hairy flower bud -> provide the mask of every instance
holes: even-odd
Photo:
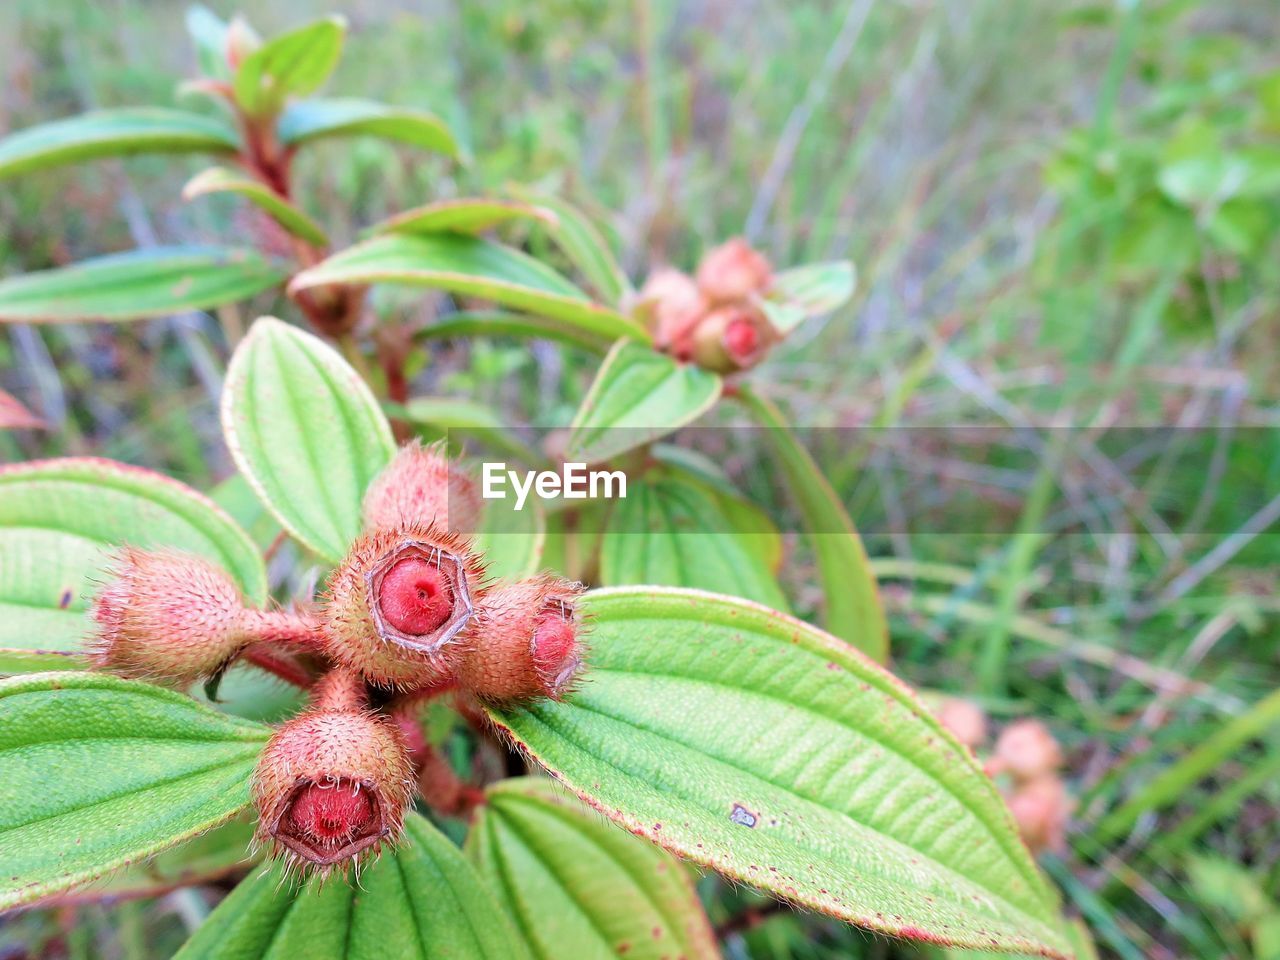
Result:
[[[370,486],[365,496],[363,510],[367,526],[371,529],[392,529],[415,525],[463,533],[474,533],[479,527],[482,505],[478,489],[472,478],[448,460],[440,445],[425,447],[415,441],[400,449],[397,455]]]
[[[763,359],[778,337],[761,310],[753,305],[735,305],[716,308],[704,316],[692,332],[692,360],[703,368],[721,373],[729,373],[750,368]]]
[[[542,697],[559,698],[571,685],[582,665],[582,625],[575,608],[583,586],[546,574],[521,581],[497,586],[479,603],[475,624],[468,629],[466,642],[453,657],[454,672],[461,687],[486,700],[503,702]]]
[[[445,648],[456,641],[474,615],[474,605],[485,586],[484,569],[464,538],[429,527],[409,526],[401,528],[375,531],[359,538],[341,565],[331,574],[323,622],[323,649],[333,660],[354,670],[375,684],[407,690],[417,689],[447,680]]]
[[[764,291],[772,281],[771,268],[766,258],[755,250],[742,238],[733,238],[705,254],[697,270],[697,285],[704,296],[714,303],[721,304],[744,299]]]
[[[1063,759],[1060,747],[1045,725],[1038,720],[1024,719],[1012,723],[1004,729],[997,740],[988,768],[991,773],[1007,772],[1017,781],[1029,781],[1054,772],[1062,765]]]
[[[985,712],[977,704],[962,698],[949,698],[937,708],[937,716],[942,725],[948,730],[964,745],[972,750],[978,749],[987,739],[987,718]]]
[[[1062,780],[1055,775],[1045,775],[1019,785],[1008,799],[1007,804],[1024,842],[1034,854],[1044,851],[1061,852],[1065,847],[1065,828],[1073,806]]]
[[[655,345],[658,350],[671,353],[681,359],[687,359],[691,349],[690,334],[709,306],[692,278],[680,271],[672,268],[662,268],[650,275],[639,293],[640,314],[646,321],[654,336]]]
[[[365,709],[361,693],[355,687],[358,678],[339,670],[327,675],[317,686],[314,705],[279,728],[264,749],[253,782],[253,796],[260,816],[256,841],[271,844],[276,852],[307,869],[327,870],[354,862],[363,854],[376,850],[385,841],[393,843],[401,831],[412,788],[412,767],[403,737],[392,722]]]
[[[198,556],[171,550],[149,551],[127,548],[120,552],[108,573],[109,578],[93,600],[91,615],[99,628],[89,647],[89,654],[98,666],[128,676],[184,685],[212,674],[251,640],[257,612],[245,610],[239,590],[226,573]]]

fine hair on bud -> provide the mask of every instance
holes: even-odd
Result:
[[[449,648],[459,643],[463,632],[475,615],[475,605],[487,587],[483,566],[466,538],[430,527],[412,525],[362,534],[330,577],[322,620],[322,647],[329,657],[379,686],[409,691],[449,680],[446,662]]]
[[[1002,731],[996,742],[991,760],[988,765],[992,773],[1007,773],[1016,780],[1026,782],[1054,772],[1063,765],[1063,757],[1059,744],[1044,724],[1034,719],[1024,719],[1013,722]]]
[[[583,663],[582,622],[576,606],[583,586],[546,573],[526,580],[495,586],[479,603],[475,624],[467,631],[467,641],[454,657],[454,671],[460,686],[485,701],[508,702],[545,697],[559,698],[571,687]]]
[[[312,706],[280,727],[270,739],[261,757],[253,780],[253,797],[260,817],[255,840],[300,869],[325,875],[333,869],[344,869],[399,838],[412,790],[412,764],[402,734],[390,720],[367,709],[355,685],[364,686],[358,677],[337,669],[318,683]]]
[[[717,305],[745,299],[764,292],[772,282],[772,272],[768,260],[749,245],[745,239],[738,237],[730,240],[706,253],[698,267],[696,278],[699,289],[706,298]]]
[[[413,441],[400,449],[396,456],[367,489],[362,508],[366,525],[371,530],[394,529],[410,526],[431,527],[456,533],[473,534],[478,530],[482,509],[480,493],[474,479],[446,457],[443,443],[424,447],[419,441]]]
[[[127,676],[183,686],[214,673],[253,639],[254,611],[246,610],[240,591],[225,572],[198,556],[173,550],[146,550],[125,548],[113,559],[103,585],[92,601],[91,614],[97,629],[87,648],[96,666]]]

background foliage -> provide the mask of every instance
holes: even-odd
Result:
[[[824,450],[825,469],[859,525],[931,531],[866,537],[886,586],[895,669],[915,684],[976,697],[998,718],[1039,715],[1066,746],[1077,807],[1067,854],[1043,861],[1108,956],[1269,956],[1280,892],[1280,748],[1264,696],[1276,686],[1277,475],[1277,310],[1280,291],[1280,16],[1271,2],[1021,3],[611,3],[582,1],[405,4],[366,0],[345,5],[351,35],[332,87],[438,112],[465,133],[474,162],[466,167],[375,140],[356,142],[351,163],[332,162],[346,146],[319,144],[300,159],[299,190],[341,246],[372,221],[436,198],[480,194],[516,180],[562,191],[609,221],[634,278],[662,259],[689,267],[706,246],[744,229],[780,264],[848,257],[860,268],[855,302],[800,332],[751,377],[799,425],[904,427],[995,421],[1039,437],[1050,453],[986,445],[917,459],[937,498],[924,518],[897,517],[893,489],[909,482],[882,447]],[[0,436],[0,459],[88,453],[155,467],[242,508],[251,498],[218,483],[232,472],[216,414],[230,341],[255,312],[200,313],[131,326],[10,327],[0,339],[0,381],[54,428]],[[192,72],[181,2],[17,0],[0,11],[0,130],[99,106],[176,102],[171,77]],[[142,158],[7,180],[0,201],[0,268],[19,273],[153,242],[211,242],[236,232],[240,206],[225,197],[184,205],[180,188],[202,161]],[[544,347],[477,340],[442,342],[414,378],[413,395],[481,400],[518,425],[565,427],[586,390],[593,359]],[[149,900],[24,915],[0,927],[0,945],[74,955],[168,956],[217,900],[203,887]],[[743,916],[724,941],[731,958],[880,956],[906,952],[831,921],[804,921],[708,877],[699,885],[717,923]],[[1106,431],[1131,422],[1206,427],[1168,464],[1108,456]],[[784,574],[801,615],[816,602],[814,561],[788,533]],[[796,529],[772,472],[729,460],[739,483]],[[332,10],[301,1],[252,11],[265,34]],[[1055,462],[1051,424],[1090,425],[1099,443]],[[378,292],[377,309],[388,316],[431,318],[439,299]],[[1166,501],[1196,504],[1196,516],[1159,514]],[[975,533],[987,526],[1024,531],[1015,537]]]

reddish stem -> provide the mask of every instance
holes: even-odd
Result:
[[[255,642],[277,643],[302,646],[311,649],[319,649],[323,642],[323,633],[320,624],[314,617],[296,612],[248,610],[244,614],[243,629],[254,637]]]
[[[267,647],[259,644],[252,644],[243,651],[243,658],[247,661],[286,682],[304,689],[312,687],[314,679],[308,671],[291,658],[279,656]]]

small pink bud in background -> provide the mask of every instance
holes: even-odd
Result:
[[[452,661],[460,686],[484,700],[506,702],[543,697],[558,698],[570,687],[583,663],[582,626],[575,605],[582,591],[582,585],[544,574],[527,580],[495,586],[479,603],[475,624],[468,629],[465,642]]]
[[[198,556],[172,550],[150,551],[127,548],[120,553],[109,570],[108,579],[93,601],[91,614],[99,629],[89,645],[89,654],[98,666],[126,676],[184,685],[212,674],[252,640],[258,612],[245,610],[240,592],[227,573]]]
[[[954,735],[960,742],[971,750],[976,750],[986,741],[988,726],[986,714],[977,704],[962,698],[948,698],[937,710],[937,716],[942,725]]]
[[[680,271],[672,268],[661,268],[649,276],[639,294],[640,314],[647,320],[658,350],[671,353],[681,359],[686,359],[691,346],[688,339],[693,329],[709,306],[692,278]]]
[[[734,238],[708,252],[703,258],[698,268],[696,276],[699,289],[706,298],[716,304],[720,304],[747,299],[753,295],[763,293],[772,281],[771,269],[766,257],[754,250],[743,238]]]
[[[721,373],[729,373],[750,368],[758,363],[778,338],[761,310],[753,306],[723,306],[705,315],[694,330],[692,336],[692,360],[703,368]]]
[[[988,764],[989,773],[995,774],[1006,772],[1017,781],[1029,781],[1054,772],[1062,766],[1063,760],[1060,746],[1044,724],[1035,719],[1026,719],[1013,722],[1005,728],[997,739],[992,757]]]
[[[483,506],[476,483],[462,470],[450,462],[439,445],[424,447],[416,441],[401,448],[397,455],[375,480],[366,493],[363,508],[366,524],[371,529],[392,529],[413,525],[430,527],[470,535],[478,530]]]
[[[353,674],[337,669],[318,682],[312,706],[280,727],[265,747],[253,781],[253,794],[260,818],[256,839],[304,868],[324,873],[336,866],[343,867],[399,836],[411,794],[412,766],[404,740],[394,723],[365,709],[362,681]]]
[[[429,527],[409,526],[401,528],[375,531],[358,538],[344,560],[331,574],[322,622],[324,651],[336,662],[354,670],[376,685],[410,691],[448,681],[446,647],[460,642],[460,634],[473,617],[475,603],[486,587],[483,567],[465,538]]]
[[[1060,852],[1065,849],[1065,828],[1073,807],[1062,780],[1055,775],[1046,775],[1020,784],[1008,798],[1007,804],[1024,841],[1033,854],[1045,851]]]

